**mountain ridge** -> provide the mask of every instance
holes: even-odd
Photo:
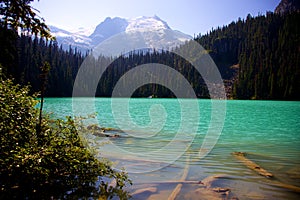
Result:
[[[167,41],[160,46],[170,48],[182,43],[193,38],[189,35],[188,35],[176,30],[172,30],[167,23],[155,15],[151,17],[143,16],[134,18],[128,19],[117,17],[112,18],[108,17],[103,21],[96,26],[94,30],[89,36],[85,34],[91,31],[86,31],[82,28],[77,31],[68,31],[54,26],[50,26],[51,33],[55,36],[57,40],[59,45],[62,45],[63,49],[69,49],[70,46],[84,52],[89,50],[95,47],[99,44],[111,37],[120,34],[127,34],[130,38],[132,34],[136,38],[136,34],[141,33],[148,34],[146,35],[152,34],[152,36],[145,38],[138,37],[140,40],[144,40],[146,45],[150,46],[155,46],[156,41],[150,40],[150,38],[157,38],[161,42]]]

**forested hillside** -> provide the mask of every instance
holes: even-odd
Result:
[[[225,84],[228,97],[239,99],[268,99],[299,100],[300,96],[299,37],[299,31],[300,13],[276,14],[270,12],[265,15],[254,17],[249,16],[245,19],[241,19],[221,28],[214,29],[205,35],[200,35],[195,38],[209,53],[217,65]],[[51,65],[46,92],[46,96],[71,96],[75,78],[79,68],[86,56],[73,49],[65,51],[53,41],[46,41],[37,37],[30,37],[25,34],[17,34],[11,31],[1,29],[0,34],[1,49],[0,54],[0,63],[6,67],[4,71],[14,77],[18,83],[25,84],[30,83],[34,92],[40,90],[39,68],[45,60]],[[209,94],[201,77],[192,66],[183,59],[167,51],[152,51],[147,53],[130,53],[115,60],[102,76],[96,94],[98,96],[111,96],[114,85],[125,72],[138,65],[154,62],[164,64],[172,67],[184,75],[194,88],[196,95],[201,98],[209,98]],[[143,97],[153,95],[160,97],[173,97],[172,92],[163,87],[155,85],[147,85],[136,91],[133,96]],[[103,61],[110,62],[112,58],[101,58],[91,61],[96,66],[101,66]]]
[[[138,66],[149,63],[160,64],[170,67],[180,72],[190,83],[193,87],[196,95],[200,98],[208,98],[210,97],[206,86],[201,76],[193,66],[187,61],[181,57],[169,51],[160,50],[160,51],[150,50],[149,51],[131,52],[121,56],[114,60],[100,56],[97,60],[90,56],[86,59],[89,59],[89,72],[86,71],[87,77],[93,77],[92,74],[99,74],[99,66],[108,66],[99,81],[96,93],[96,96],[110,97],[117,83],[124,74],[130,70]],[[175,97],[171,90],[158,84],[147,84],[137,89],[133,94],[134,97],[147,97],[151,96],[164,98],[167,97]],[[149,75],[156,81],[157,76],[152,74],[160,74],[161,78],[160,79],[166,80],[166,84],[171,85],[174,90],[178,89],[182,83],[177,80],[174,81],[174,77],[170,74],[170,71],[166,72],[159,71],[159,68],[152,71],[154,73]],[[141,82],[148,75],[146,74],[143,76],[138,75],[132,77],[126,81],[122,80],[122,84],[130,86],[132,83]],[[88,90],[94,84],[86,78],[80,82],[81,88],[85,88]],[[79,94],[84,96],[86,91],[81,91]],[[108,63],[112,63],[109,66]]]
[[[300,99],[300,68],[299,64],[300,59],[299,55],[300,51],[300,36],[299,32],[300,22],[300,13],[296,12],[283,15],[275,14],[269,12],[266,16],[262,15],[254,18],[249,15],[245,20],[239,20],[221,28],[218,28],[203,36],[199,36],[195,39],[206,49],[209,50],[210,54],[218,66],[226,71],[221,70],[222,76],[231,68],[238,68],[238,76],[229,78],[235,83],[232,92],[233,98],[242,99]]]

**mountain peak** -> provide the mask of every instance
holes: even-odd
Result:
[[[124,31],[128,24],[127,20],[117,17],[113,18],[107,17],[106,19],[97,26],[95,30],[90,36],[91,39],[92,37],[93,43],[99,43],[105,39],[106,38]]]
[[[170,29],[170,28],[166,22],[162,20],[157,16],[156,15],[152,17],[149,17],[143,16],[131,19],[128,20],[128,24],[129,23],[126,29],[126,32],[141,32],[156,31],[168,29]]]

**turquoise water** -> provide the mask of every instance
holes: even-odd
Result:
[[[114,161],[116,169],[126,168],[134,184],[129,190],[134,192],[142,188],[156,188],[155,191],[143,192],[133,195],[133,199],[167,199],[178,183],[164,183],[168,181],[175,181],[181,179],[192,181],[199,181],[211,176],[220,175],[221,177],[212,182],[211,187],[224,187],[232,189],[229,196],[219,195],[216,199],[220,198],[259,199],[299,199],[300,195],[290,189],[283,188],[282,185],[292,185],[300,188],[300,102],[264,101],[225,101],[162,99],[117,99],[112,109],[112,100],[108,98],[97,98],[93,99],[85,98],[46,98],[44,110],[48,112],[52,112],[55,117],[61,118],[68,115],[85,115],[97,112],[97,118],[87,123],[97,123],[103,127],[110,127],[119,129],[121,125],[124,132],[116,132],[123,137],[117,138],[105,139],[89,135],[85,136],[91,147],[99,157],[108,157]],[[195,184],[183,184],[176,199],[210,199],[218,194]],[[249,169],[240,161],[235,158],[231,153],[236,151],[247,152],[247,158],[274,174],[274,178],[266,178]],[[223,110],[214,110],[213,103],[226,105],[226,118],[213,118],[212,110],[217,115],[222,115]],[[207,153],[204,157],[198,156],[201,146],[207,137],[208,145],[200,151]],[[123,112],[124,104],[128,100],[128,113]],[[219,139],[217,125],[222,127]],[[182,177],[184,172],[188,172],[186,177]],[[181,109],[182,104],[187,109]],[[212,117],[215,122],[211,124]]]

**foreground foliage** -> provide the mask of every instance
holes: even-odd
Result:
[[[38,101],[28,95],[29,90],[28,87],[21,87],[14,84],[12,80],[5,80],[0,76],[0,145],[1,149],[0,154],[0,199],[15,198],[21,199],[28,198],[60,198],[101,197],[105,199],[117,196],[122,199],[126,199],[130,196],[123,189],[127,184],[131,183],[125,172],[115,172],[107,162],[101,162],[95,158],[91,152],[84,147],[77,132],[74,120],[69,117],[65,120],[53,120],[48,117],[43,119],[41,129],[41,133],[37,135],[36,128],[38,117],[38,111],[35,107]],[[109,182],[115,179],[115,184],[110,186]]]

